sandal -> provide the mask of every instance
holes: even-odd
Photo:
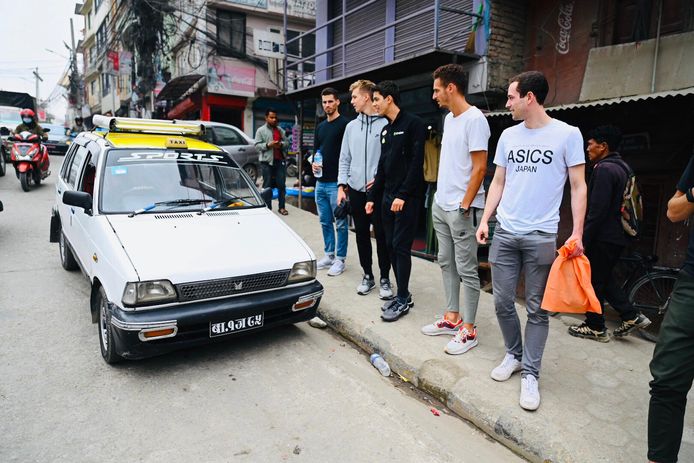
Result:
[[[283,208],[278,210],[278,213],[285,216],[288,215],[288,211],[285,209]]]

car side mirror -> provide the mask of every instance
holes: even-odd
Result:
[[[3,211],[4,209],[2,201],[0,201],[0,211]]]
[[[271,204],[273,193],[272,188],[269,187],[264,189],[261,192],[261,197],[269,209],[270,207],[271,209]]]
[[[93,200],[91,194],[85,192],[79,191],[64,191],[62,200],[64,204],[77,207],[84,209],[85,213],[90,214],[91,216]]]

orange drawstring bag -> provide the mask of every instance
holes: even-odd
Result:
[[[584,255],[572,258],[567,257],[572,253],[576,243],[572,241],[561,247],[558,251],[558,256],[552,265],[548,278],[541,306],[545,311],[568,313],[583,313],[588,312],[603,313],[591,283],[591,269],[589,259]]]

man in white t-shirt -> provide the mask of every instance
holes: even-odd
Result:
[[[505,359],[490,374],[495,381],[507,381],[516,371],[521,371],[520,406],[527,410],[536,410],[541,404],[538,383],[542,357],[549,329],[548,315],[540,306],[550,268],[555,258],[556,240],[559,218],[559,209],[567,176],[570,182],[573,231],[567,242],[576,242],[571,258],[583,254],[582,236],[587,197],[584,170],[583,140],[579,129],[552,118],[546,113],[543,104],[550,88],[542,72],[528,71],[510,79],[506,108],[510,110],[513,119],[524,122],[504,130],[498,142],[495,157],[496,170],[488,193],[486,206],[476,235],[479,243],[484,244],[489,236],[488,221],[496,209],[498,223],[491,243],[489,259],[491,264],[495,308],[506,349]],[[525,297],[528,319],[525,329],[524,344],[519,319],[514,303],[517,283],[522,268],[525,280]]]
[[[447,307],[443,318],[421,328],[422,333],[428,335],[454,335],[445,348],[445,352],[453,355],[465,353],[478,344],[475,322],[480,290],[475,232],[479,213],[484,207],[484,189],[482,184],[486,171],[488,141],[491,134],[487,120],[479,109],[469,104],[464,95],[466,81],[464,68],[457,64],[450,64],[439,67],[434,73],[433,97],[441,107],[451,111],[445,118],[437,182],[437,188],[432,206],[432,216],[439,247],[438,261],[441,268]],[[464,285],[463,316],[460,315],[460,282]]]

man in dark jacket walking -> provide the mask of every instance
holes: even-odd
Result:
[[[394,321],[408,312],[414,304],[409,289],[409,281],[411,270],[411,250],[417,223],[417,215],[423,192],[423,164],[426,130],[423,122],[419,117],[400,109],[400,94],[398,86],[393,81],[383,81],[373,89],[373,106],[378,115],[385,116],[390,123],[381,131],[381,141],[382,151],[373,185],[367,194],[366,213],[371,214],[374,209],[374,200],[382,196],[382,221],[386,239],[397,284],[397,297],[384,305],[381,317],[385,321]]]
[[[613,335],[619,337],[627,335],[636,329],[650,325],[650,320],[635,309],[614,279],[612,273],[623,249],[628,243],[621,221],[621,205],[630,169],[615,150],[621,140],[621,132],[615,126],[599,126],[589,133],[587,152],[590,160],[594,165],[588,188],[588,211],[584,226],[583,241],[586,255],[591,263],[591,282],[597,297],[603,307],[603,313],[587,312],[584,324],[569,327],[568,332],[573,336],[607,343],[610,339],[605,326],[604,309],[605,298],[619,314],[623,323],[613,331]]]

